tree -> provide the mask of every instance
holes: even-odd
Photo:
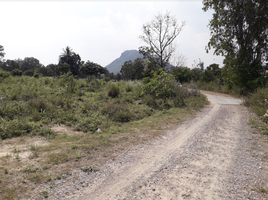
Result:
[[[39,60],[33,57],[25,57],[21,65],[21,69],[23,72],[27,70],[41,67],[42,65],[39,61]]]
[[[22,76],[22,71],[18,69],[15,69],[11,71],[12,76]]]
[[[71,71],[73,75],[78,75],[79,71],[79,68],[81,64],[81,59],[79,55],[79,54],[74,53],[70,47],[68,46],[67,45],[66,49],[63,49],[63,53],[59,56],[59,65],[62,64],[66,63],[70,65],[70,71]]]
[[[171,67],[171,72],[175,79],[175,80],[180,82],[181,83],[190,82],[190,81],[192,78],[192,74],[190,68],[186,67],[173,67],[172,69]]]
[[[149,45],[149,47],[140,47],[139,50],[144,56],[146,58],[150,60],[150,62],[156,62],[160,67],[164,69],[169,62],[170,59],[175,50],[174,40],[179,34],[183,28],[186,22],[182,22],[180,25],[175,17],[171,16],[169,12],[164,13],[166,14],[160,14],[162,13],[157,14],[153,20],[143,25],[143,35],[140,36],[140,39]]]
[[[55,75],[55,72],[51,69],[47,67],[43,67],[45,66],[41,67],[36,70],[36,73],[40,74],[45,77],[49,76],[50,77]]]
[[[0,47],[0,60],[4,57],[5,53],[4,52],[4,48],[1,44]]]
[[[46,66],[46,67],[50,69],[55,73],[56,73],[57,67],[57,65],[55,64],[50,64]]]
[[[58,74],[62,75],[63,74],[68,73],[70,70],[70,65],[66,63],[62,63],[64,64],[60,64],[57,66],[57,70]]]
[[[132,61],[130,60],[128,61],[126,61],[122,67],[120,71],[121,74],[123,79],[126,80],[133,80],[134,74],[134,65]]]
[[[20,67],[18,63],[13,60],[9,60],[9,59],[7,60],[1,64],[1,68],[6,71],[9,71],[10,72],[15,69],[20,69]]]
[[[93,76],[100,77],[102,73],[103,74],[106,74],[108,70],[105,68],[96,63],[89,61],[88,61],[82,65],[80,69],[81,74],[83,74],[87,76]]]
[[[228,0],[224,0],[220,1],[216,0],[203,0],[204,5],[203,10],[214,9],[215,13],[209,23],[209,27],[211,31],[211,37],[207,47],[207,51],[214,47],[214,54],[225,56],[225,64],[232,64],[227,68],[231,68],[234,74],[232,82],[237,86],[252,90],[260,85],[264,80],[264,70],[267,65],[268,59],[268,0],[236,0],[232,1]]]

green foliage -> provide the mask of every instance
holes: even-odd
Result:
[[[110,103],[108,104],[106,104],[102,109],[102,113],[106,115],[114,121],[121,122],[127,122],[133,120],[133,116],[134,117],[130,111],[126,106],[126,105]]]
[[[266,0],[248,1],[239,0],[235,1],[221,0],[223,1],[211,0],[203,0],[204,5],[203,10],[214,9],[214,13],[212,18],[209,23],[209,25],[211,32],[211,38],[208,44],[208,49],[215,48],[214,54],[225,56],[224,63],[226,67],[225,74],[229,74],[230,76],[225,76],[226,79],[229,79],[227,83],[229,87],[233,86],[242,88],[242,93],[246,93],[248,91],[252,91],[258,87],[263,86],[267,80],[264,79],[268,50],[267,42],[268,44],[268,17],[267,13],[268,5]]]
[[[5,53],[4,52],[4,48],[1,44],[0,47],[0,60],[4,57]]]
[[[177,82],[173,80],[171,75],[167,75],[163,70],[159,70],[156,74],[152,73],[153,79],[144,80],[144,84],[140,81],[120,81],[115,83],[102,80],[94,79],[89,82],[84,79],[77,80],[72,74],[65,74],[56,78],[47,78],[41,77],[37,79],[33,77],[24,76],[20,77],[13,77],[2,79],[0,90],[0,135],[1,139],[17,137],[24,135],[37,135],[51,139],[59,136],[49,128],[55,124],[64,124],[77,130],[89,133],[95,133],[98,129],[106,131],[118,130],[117,126],[121,123],[125,123],[141,119],[152,114],[155,108],[161,110],[185,105],[183,100],[189,97],[189,94],[179,87]],[[150,87],[157,86],[157,90],[152,93]],[[144,87],[146,81],[149,85],[148,88]],[[147,94],[143,88],[148,89]],[[110,126],[116,127],[110,130]],[[34,153],[32,157],[38,155]],[[139,95],[143,92],[144,96]],[[163,90],[162,86],[167,88]]]
[[[109,71],[107,69],[103,67],[98,64],[88,61],[80,67],[80,73],[87,76],[93,76],[100,77],[101,74],[105,74]]]
[[[73,75],[78,75],[79,71],[79,68],[81,64],[81,59],[79,55],[79,54],[74,53],[71,48],[67,46],[66,49],[63,49],[63,53],[59,56],[59,66],[62,66],[62,69],[64,69],[64,67],[63,67],[65,63],[69,65],[69,69]],[[65,73],[69,71],[67,71],[67,67],[66,66],[64,72]]]
[[[22,76],[22,71],[18,69],[15,69],[11,71],[12,76]]]
[[[42,66],[42,64],[40,64],[39,60],[35,58],[31,57],[26,57],[22,62],[20,68],[23,71],[21,72],[25,72],[26,70],[38,68]]]
[[[124,80],[139,80],[143,78],[143,72],[145,67],[144,60],[142,58],[138,58],[133,61],[135,62],[133,62],[130,60],[125,62],[120,71]]]
[[[169,81],[173,80],[173,75],[168,75],[164,70],[160,68],[158,71],[154,72],[153,71],[151,72],[152,78],[150,78],[148,77],[143,79],[142,91],[142,95],[146,95],[146,94],[154,96],[156,98],[162,98],[165,100],[170,97],[172,97],[174,96],[174,92],[171,87],[171,82]]]
[[[181,83],[190,82],[190,81],[192,78],[192,76],[190,68],[184,67],[175,67],[171,69],[171,72],[174,77],[177,81]]]
[[[10,74],[12,73],[2,70],[1,68],[0,71],[0,77],[3,78],[7,78],[12,75]]]
[[[109,91],[108,89],[108,96],[114,98],[118,97],[120,93],[120,89],[118,85],[117,84],[112,84],[110,87]]]
[[[81,167],[81,170],[84,172],[88,173],[97,171],[97,168],[94,166],[83,166],[85,167]]]
[[[254,93],[252,93],[245,98],[245,103],[243,104],[251,108],[260,119],[262,120],[263,124],[264,125],[258,124],[257,128],[260,128],[262,133],[263,134],[268,135],[268,94],[268,89],[267,87],[265,88],[261,88],[257,89]]]

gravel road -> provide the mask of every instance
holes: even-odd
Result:
[[[242,100],[225,95],[208,92],[201,92],[206,95],[211,103],[200,111],[194,119],[187,121],[173,130],[169,131],[161,137],[147,144],[139,145],[127,150],[118,159],[109,161],[97,172],[88,174],[78,170],[73,172],[73,175],[59,182],[57,186],[51,189],[47,186],[43,186],[42,190],[46,189],[50,195],[45,198],[50,199],[108,200],[114,200],[145,199],[156,200],[161,199],[165,200],[190,199],[259,199],[263,200],[267,198],[267,194],[258,191],[258,188],[268,187],[267,168],[267,163],[262,160],[259,156],[253,156],[252,141],[255,137],[247,123],[249,113],[245,107],[241,105]],[[39,195],[33,198],[38,199]]]

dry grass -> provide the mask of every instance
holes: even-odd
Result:
[[[19,196],[31,196],[31,189],[37,185],[43,183],[48,182],[53,185],[54,181],[60,177],[64,178],[71,175],[71,170],[94,166],[95,170],[111,159],[114,159],[125,149],[137,144],[150,141],[159,136],[165,134],[165,130],[169,130],[174,128],[183,121],[193,117],[195,112],[191,109],[185,107],[183,108],[173,108],[151,116],[139,121],[131,122],[115,128],[109,132],[105,132],[93,134],[87,134],[73,130],[66,126],[55,126],[51,128],[59,134],[53,139],[47,139],[36,137],[23,137],[4,140],[1,144],[2,149],[7,149],[6,154],[1,156],[0,161],[0,178],[1,180],[0,199],[15,199]],[[22,156],[24,152],[28,152],[27,156]],[[17,153],[19,158],[14,155]]]

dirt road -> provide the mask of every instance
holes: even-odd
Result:
[[[267,187],[267,166],[260,158],[252,156],[251,144],[252,134],[247,124],[247,119],[248,113],[245,107],[239,105],[243,101],[225,95],[215,94],[208,92],[203,92],[208,98],[211,103],[207,106],[193,119],[186,122],[175,129],[170,131],[164,136],[150,143],[133,148],[128,150],[119,158],[108,163],[101,168],[98,172],[88,175],[84,175],[80,173],[72,183],[67,180],[60,186],[54,189],[54,195],[47,198],[51,199],[108,200],[116,199],[120,200],[135,199],[203,199],[259,199],[263,200],[266,194],[257,190],[256,188]]]

